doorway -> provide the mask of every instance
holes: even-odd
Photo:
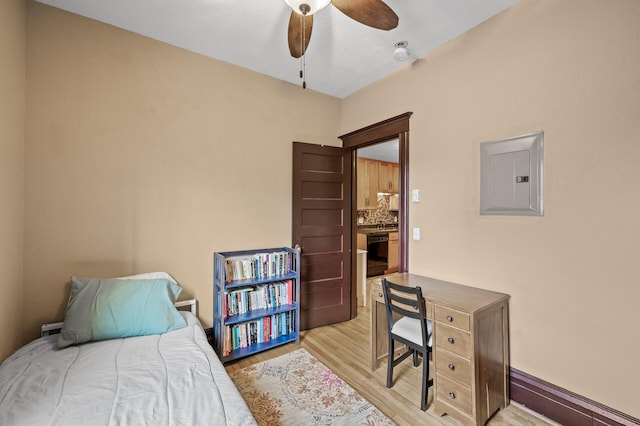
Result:
[[[357,171],[358,153],[365,148],[397,140],[398,169],[397,192],[397,198],[392,202],[397,203],[397,218],[395,223],[397,240],[391,241],[392,247],[391,251],[387,248],[387,263],[389,255],[393,256],[396,251],[393,247],[397,244],[397,272],[408,272],[408,187],[409,165],[409,119],[413,112],[407,113],[385,120],[341,136],[343,147],[351,152],[352,168],[352,189],[351,194],[352,200],[351,219],[352,227],[351,250],[352,266],[351,271],[351,294],[360,296],[357,286],[359,272],[357,267],[358,247],[358,224],[359,220],[358,211],[358,187]],[[358,298],[351,296],[351,303],[352,319],[357,315]],[[369,194],[369,203],[373,202],[373,197]],[[360,244],[362,244],[362,236],[360,236]],[[377,203],[377,193],[375,198]]]
[[[366,277],[378,276],[398,271],[399,248],[398,243],[399,191],[399,142],[397,138],[390,141],[383,142],[356,149],[356,174],[357,222],[355,226],[357,230],[357,248],[359,253],[366,252],[363,257],[366,257]],[[361,295],[360,289],[357,295]]]

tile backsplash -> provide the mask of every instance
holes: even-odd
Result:
[[[382,223],[397,223],[398,219],[398,211],[389,210],[390,196],[389,194],[378,194],[377,200],[378,204],[377,209],[363,210],[358,210],[357,215],[358,225],[366,225]]]

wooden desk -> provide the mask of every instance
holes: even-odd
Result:
[[[421,287],[425,298],[427,315],[433,324],[433,365],[432,374],[434,385],[431,391],[435,392],[433,402],[435,412],[440,415],[449,414],[464,424],[482,425],[498,410],[509,405],[508,371],[509,367],[508,321],[508,295],[406,273],[387,275],[388,280],[397,284]],[[388,348],[386,314],[380,281],[374,281],[371,290],[371,367],[374,371],[383,359],[387,358]]]

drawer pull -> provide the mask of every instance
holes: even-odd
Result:
[[[455,342],[453,337],[449,337],[447,340],[449,343],[454,344],[454,342]]]
[[[454,392],[450,392],[449,395],[449,396],[451,399],[455,399],[456,397],[455,393]]]
[[[383,293],[378,293],[378,297],[382,297],[383,295]]]
[[[448,322],[453,322],[453,317],[451,316],[447,316],[446,318]]]
[[[449,364],[448,367],[451,371],[454,371],[455,369],[455,365],[453,364]]]

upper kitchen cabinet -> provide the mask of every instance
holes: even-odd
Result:
[[[399,163],[379,162],[378,169],[378,188],[380,192],[394,193],[398,193],[399,187]]]
[[[378,205],[377,202],[377,194],[379,191],[378,185],[379,179],[379,161],[363,158],[357,158],[357,209],[359,210],[376,209]]]

